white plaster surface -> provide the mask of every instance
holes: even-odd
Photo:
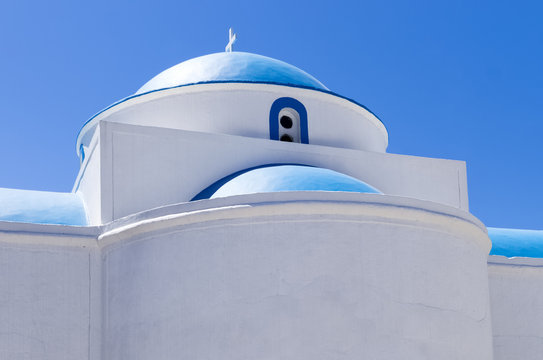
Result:
[[[73,192],[79,193],[82,197],[86,205],[88,224],[91,225],[98,225],[102,223],[102,203],[102,173],[101,168],[104,162],[101,159],[101,155],[100,136],[95,136],[92,141],[89,148],[87,148],[84,161],[81,165],[80,173],[74,185]]]
[[[486,259],[490,244],[482,224],[467,212],[445,205],[406,198],[373,194],[295,192],[246,195],[174,205],[136,214],[101,227],[74,227],[0,222],[0,346],[0,359],[121,359],[220,358],[243,359],[255,358],[378,359],[492,359],[492,352]]]
[[[372,203],[302,202],[269,204],[274,197],[260,194],[237,199],[259,199],[260,205],[225,207],[157,218],[110,230],[101,236],[104,264],[104,349],[109,358],[143,359],[156,358],[215,358],[250,359],[254,358],[377,359],[492,359],[492,352],[486,262],[489,243],[483,228],[472,222],[438,213],[390,205],[382,207],[375,203],[377,197],[365,197]],[[298,194],[281,194],[286,197]]]
[[[0,359],[16,359],[57,360],[88,359],[89,349],[89,300],[90,296],[89,271],[89,255],[87,250],[70,247],[35,245],[24,245],[6,244],[0,242]]]
[[[492,322],[494,341],[495,360],[540,360],[543,355],[543,259],[537,259],[515,258],[509,259],[499,256],[489,256],[489,281],[491,300]]]
[[[299,163],[327,168],[355,177],[379,189],[384,193],[434,201],[467,210],[468,206],[465,167],[465,162],[332,148],[313,145],[290,143],[216,134],[212,134],[102,122],[101,127],[102,158],[105,162],[101,165],[102,181],[102,219],[103,223],[137,212],[170,204],[189,201],[202,190],[214,182],[239,170],[270,163]]]
[[[303,103],[307,111],[308,121],[309,143],[313,144],[380,152],[384,152],[388,144],[388,134],[384,126],[373,114],[357,104],[340,97],[317,91],[277,85],[257,84],[229,83],[225,84],[201,84],[159,91],[135,97],[114,106],[100,114],[82,129],[77,144],[77,150],[80,143],[86,144],[90,142],[94,127],[98,122],[105,121],[214,133],[269,139],[269,114],[271,106],[275,100],[281,97],[292,97]]]

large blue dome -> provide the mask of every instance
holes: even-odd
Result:
[[[273,164],[239,171],[216,182],[195,196],[192,200],[208,199],[247,194],[292,191],[330,191],[372,193],[382,193],[378,190],[359,180],[349,176],[332,170],[303,165],[279,165]]]
[[[311,75],[289,64],[269,57],[243,52],[223,52],[203,56],[187,60],[164,71],[153,78],[140,88],[136,94],[144,93],[156,90],[186,85],[202,83],[230,82],[265,83],[295,86],[323,90],[328,90],[324,85]]]

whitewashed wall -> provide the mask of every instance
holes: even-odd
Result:
[[[292,192],[249,195],[179,204],[135,214],[102,227],[74,227],[0,222],[0,359],[88,359],[223,358],[346,359],[373,358],[492,359],[492,347],[486,259],[490,244],[482,224],[468,213],[448,206],[405,198],[372,194],[309,192]]]
[[[95,284],[100,282],[100,277],[92,276],[91,269],[96,261],[96,228],[89,229],[50,225],[40,225],[0,222],[0,359],[19,360],[59,360],[88,359],[96,354],[96,348],[91,350],[91,338],[97,345],[95,327],[91,330],[90,315],[98,315],[97,303],[91,292],[100,293]]]
[[[158,210],[148,218],[144,215],[119,223],[120,229],[112,228],[99,239],[103,248],[104,300],[104,353],[107,359],[167,359],[171,358],[278,359],[493,359],[486,260],[490,244],[484,228],[475,218],[459,210],[424,202],[378,195],[314,193],[275,193],[203,201],[170,208],[174,213],[156,217]]]
[[[90,225],[97,225],[102,224],[102,205],[103,189],[110,188],[107,186],[102,186],[104,179],[107,175],[102,169],[104,164],[107,160],[103,161],[101,155],[100,136],[95,136],[92,141],[86,149],[85,157],[81,165],[80,171],[73,188],[71,192],[76,192],[80,194],[85,204],[88,223]],[[100,125],[97,126],[99,130]]]
[[[101,148],[100,183],[94,188],[100,187],[101,195],[100,212],[91,208],[96,205],[88,201],[89,213],[100,213],[102,223],[138,212],[161,206],[188,201],[202,190],[216,181],[239,170],[270,163],[300,163],[327,168],[352,176],[380,189],[384,193],[433,201],[468,210],[468,203],[465,162],[333,148],[322,146],[290,143],[218,134],[209,134],[179,130],[138,126],[106,122],[100,124],[100,144]],[[91,184],[97,180],[95,175],[87,186],[78,190],[94,195]],[[79,176],[88,177],[83,171]]]
[[[306,108],[308,117],[309,143],[313,144],[370,151],[384,152],[388,144],[388,134],[382,123],[371,113],[362,107],[340,97],[317,91],[277,85],[233,83],[229,84],[208,84],[196,85],[159,91],[133,98],[112,107],[99,115],[83,128],[79,136],[77,150],[80,143],[86,144],[90,142],[94,126],[101,121],[107,121],[194,131],[235,135],[266,139],[270,139],[269,124],[270,108],[275,100],[282,97],[292,97],[301,102]]]
[[[490,287],[495,356],[495,360],[540,360],[543,356],[543,259],[515,258],[509,259],[499,256],[489,256],[489,281]]]

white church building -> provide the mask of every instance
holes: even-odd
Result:
[[[354,100],[331,91],[311,75],[282,61],[244,52],[223,52],[187,60],[157,75],[135,93],[98,113],[84,124],[77,138],[76,150],[82,164],[71,194],[0,188],[0,359],[101,360],[124,359],[247,360],[474,359],[543,359],[543,231],[489,229],[469,212],[465,162],[387,153],[388,135],[386,127],[371,111]]]

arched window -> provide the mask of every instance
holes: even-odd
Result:
[[[269,120],[270,126],[270,139],[289,142],[308,143],[308,127],[307,112],[303,104],[294,98],[284,97],[275,100],[271,107]]]

